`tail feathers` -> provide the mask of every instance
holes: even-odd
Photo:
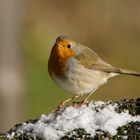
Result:
[[[119,71],[117,73],[128,75],[139,76],[140,76],[140,73],[139,72],[131,71],[133,70],[120,69],[116,69]]]

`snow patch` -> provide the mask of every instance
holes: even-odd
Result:
[[[75,129],[82,128],[88,133],[90,133],[94,138],[95,134],[95,130],[100,129],[108,132],[112,135],[115,135],[117,132],[117,128],[124,125],[132,121],[140,121],[140,116],[131,116],[127,111],[119,113],[115,112],[115,108],[117,108],[117,104],[111,105],[113,104],[109,104],[100,101],[92,103],[91,104],[90,102],[88,106],[84,105],[83,104],[80,108],[76,108],[71,106],[54,113],[50,113],[49,115],[42,115],[39,120],[35,123],[34,124],[30,123],[25,123],[18,129],[19,133],[28,132],[32,132],[33,135],[40,138],[47,140],[58,140],[66,134],[66,133],[71,131]],[[14,134],[13,133],[12,136],[8,136],[13,138]]]

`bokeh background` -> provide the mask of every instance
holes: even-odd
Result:
[[[0,2],[0,131],[5,131],[12,127],[16,123],[40,116],[42,114],[46,114],[55,107],[63,100],[73,96],[65,91],[56,86],[49,76],[47,69],[47,64],[51,48],[56,38],[60,35],[67,35],[75,40],[92,48],[105,60],[115,66],[140,71],[140,7],[139,9],[140,1],[134,0],[105,0],[107,1],[99,0],[71,0],[69,1],[63,0],[2,0]],[[105,101],[110,100],[119,100],[123,98],[135,98],[140,96],[140,78],[129,76],[120,76],[113,79],[109,80],[108,84],[104,85],[93,94],[92,99]]]

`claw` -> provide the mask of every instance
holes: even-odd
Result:
[[[88,100],[84,100],[80,102],[80,105],[88,104],[90,101]]]
[[[90,102],[94,100],[83,100],[80,102],[73,102],[73,107],[78,108],[82,107],[81,106],[86,104],[86,105],[90,103]]]
[[[65,103],[65,101],[63,101],[51,112],[55,112],[59,110],[63,107],[64,107]]]
[[[55,112],[59,110],[63,107],[64,107],[64,106],[66,103],[71,101],[72,100],[77,98],[81,96],[82,95],[77,95],[73,97],[61,102],[52,112]]]

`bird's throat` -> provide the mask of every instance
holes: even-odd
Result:
[[[52,50],[55,52],[51,53],[51,55],[49,60],[48,69],[51,76],[53,72],[57,77],[61,77],[66,72],[67,68],[67,62],[68,58],[64,57],[61,57],[57,51],[56,50]]]

